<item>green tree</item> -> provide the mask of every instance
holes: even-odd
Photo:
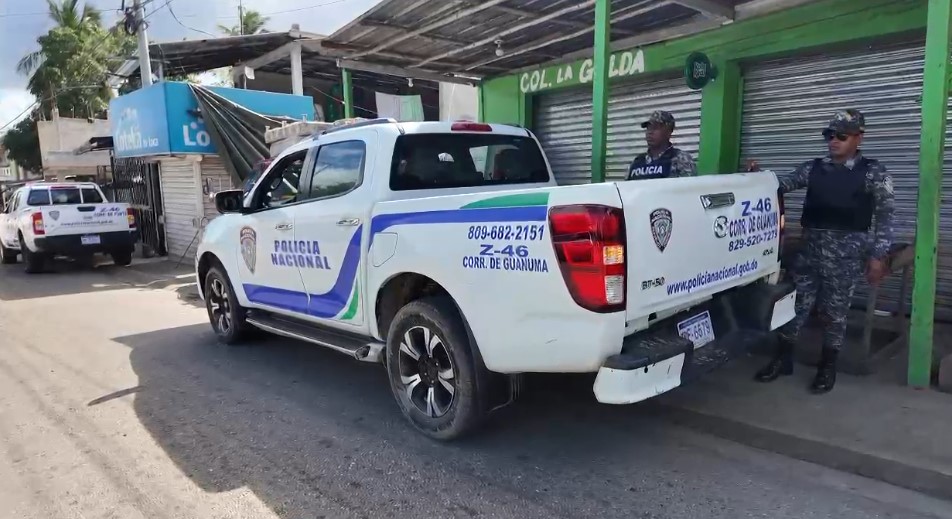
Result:
[[[103,28],[101,13],[87,4],[80,5],[80,0],[46,0],[50,18],[55,22],[55,26],[37,39],[39,49],[23,57],[18,64],[17,72],[29,76],[27,87],[40,102],[39,110],[42,117],[50,117],[53,107],[58,108],[63,115],[82,117],[94,117],[103,115],[107,108],[111,93],[105,82],[112,67],[118,63],[131,48],[129,36],[117,30]]]
[[[42,172],[42,166],[37,125],[33,117],[27,117],[8,130],[0,139],[0,144],[9,151],[9,158],[16,162],[21,168],[35,172]]]
[[[230,27],[219,25],[218,28],[224,33],[231,36],[256,34],[268,32],[270,31],[264,27],[268,22],[270,18],[262,16],[258,11],[252,10],[247,10],[243,12],[241,19],[241,24]]]

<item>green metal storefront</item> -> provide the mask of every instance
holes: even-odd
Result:
[[[952,319],[952,254],[935,255],[952,245],[952,206],[940,204],[940,194],[945,182],[940,172],[948,155],[944,149],[949,61],[935,56],[949,56],[949,0],[826,0],[759,18],[742,21],[709,32],[608,55],[597,8],[595,58],[492,79],[481,85],[481,115],[484,121],[522,124],[534,129],[548,148],[560,142],[552,137],[545,115],[558,110],[558,97],[580,101],[571,89],[586,89],[591,97],[586,113],[591,144],[589,168],[597,182],[607,170],[611,179],[618,163],[631,158],[617,156],[619,151],[633,155],[631,147],[618,148],[623,129],[612,122],[632,118],[619,116],[619,108],[632,112],[635,106],[616,102],[626,84],[635,90],[681,70],[688,54],[697,50],[708,54],[718,69],[718,79],[704,88],[700,102],[698,168],[702,174],[736,172],[743,159],[756,157],[764,167],[782,171],[824,151],[817,130],[837,107],[863,108],[870,119],[865,152],[882,159],[896,176],[898,237],[907,241],[918,235],[910,362],[910,383],[921,386],[928,383],[934,309],[942,319]],[[641,141],[641,130],[633,123],[629,131],[632,140]],[[887,298],[897,298],[896,286],[885,286]],[[941,233],[938,222],[940,209],[943,216]],[[611,84],[602,88],[601,77]],[[557,156],[561,151],[546,149]]]

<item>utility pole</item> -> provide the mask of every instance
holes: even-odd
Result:
[[[135,14],[136,30],[138,41],[138,50],[140,65],[140,71],[142,86],[144,88],[152,86],[152,73],[147,34],[143,7],[140,0],[133,0]]]
[[[239,23],[238,25],[239,29],[239,35],[244,35],[243,28],[244,30],[243,23],[243,5],[242,0],[238,0]]]

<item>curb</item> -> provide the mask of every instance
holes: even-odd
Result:
[[[654,403],[660,417],[670,422],[752,447],[885,482],[900,487],[924,493],[945,500],[952,500],[952,475],[931,469],[912,465],[904,462],[882,457],[819,441],[800,437],[779,431],[668,404]]]

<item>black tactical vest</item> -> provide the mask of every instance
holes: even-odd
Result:
[[[649,163],[646,153],[641,154],[636,157],[629,168],[628,180],[646,179],[667,178],[672,176],[672,162],[678,151],[675,147],[671,147],[659,157],[653,160]]]
[[[867,176],[870,160],[864,158],[855,164],[852,170],[841,164],[828,163],[821,159],[816,159],[809,175],[808,186],[801,219],[801,227],[806,228],[866,232],[871,227],[874,209],[874,201],[872,193],[867,189]]]

